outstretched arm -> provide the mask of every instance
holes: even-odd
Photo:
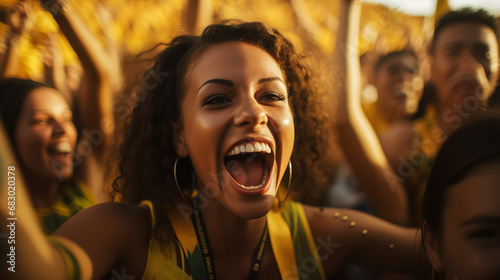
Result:
[[[337,88],[339,97],[338,119],[339,139],[342,148],[360,184],[372,203],[378,216],[387,220],[397,223],[404,224],[408,222],[408,206],[406,193],[402,185],[397,180],[385,156],[379,141],[374,131],[362,110],[360,100],[360,69],[357,45],[360,17],[361,3],[356,0],[341,0],[339,12],[339,28],[337,34],[337,41],[333,59],[336,75],[342,79]]]
[[[84,73],[84,78],[80,95],[78,96],[82,120],[84,125],[83,137],[80,144],[85,152],[80,154],[82,161],[76,168],[76,174],[92,188],[100,201],[104,201],[102,193],[106,163],[114,134],[114,119],[111,108],[112,96],[111,71],[117,69],[110,69],[109,59],[104,49],[75,11],[61,0],[42,0],[41,5],[52,13],[55,20],[80,59]]]
[[[381,219],[362,212],[349,209],[335,209],[331,208],[325,209],[307,206],[303,206],[317,246],[318,254],[323,263],[327,277],[333,275],[341,265],[347,262],[355,263],[384,272],[428,276],[431,271],[429,263],[421,248],[421,242],[420,235],[416,228],[407,228],[395,225]]]

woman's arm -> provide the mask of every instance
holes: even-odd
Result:
[[[317,245],[319,255],[325,269],[325,273],[330,276],[343,264],[347,262],[355,263],[381,271],[411,274],[416,275],[430,275],[431,269],[425,254],[421,249],[421,239],[417,229],[401,227],[365,213],[348,209],[323,209],[307,206],[303,206]]]
[[[192,35],[201,34],[201,33],[205,27],[212,23],[213,11],[213,5],[212,0],[188,0],[186,8],[185,21],[187,33]]]
[[[339,103],[337,124],[340,144],[361,186],[368,196],[375,209],[377,216],[396,223],[404,224],[408,222],[408,204],[405,190],[394,174],[385,156],[379,141],[374,131],[363,112],[361,107],[360,96],[361,73],[357,48],[361,3],[355,0],[340,0],[339,24],[336,47],[333,57],[333,62],[335,66],[335,75],[341,79],[338,84]]]
[[[67,77],[64,67],[64,61],[63,57],[58,40],[58,35],[54,32],[48,34],[48,37],[45,44],[45,48],[42,54],[42,60],[44,68],[44,82],[48,85],[53,87],[57,89],[61,92],[68,103],[71,107],[73,104],[73,98],[72,93],[68,86],[66,81]]]
[[[298,22],[302,28],[304,28],[310,36],[312,38],[316,38],[319,32],[320,28],[316,23],[314,20],[307,11],[307,6],[305,1],[303,0],[290,0],[291,5]]]
[[[121,71],[117,69],[109,69],[110,64],[106,53],[101,44],[88,28],[75,11],[62,0],[42,0],[41,3],[43,7],[50,11],[72,47],[78,56],[84,71],[84,78],[82,82],[82,90],[78,97],[84,129],[82,133],[83,137],[79,144],[83,152],[79,153],[81,161],[76,167],[76,174],[92,188],[100,201],[104,201],[103,192],[104,178],[106,167],[106,162],[110,153],[112,140],[114,136],[114,118],[112,112],[112,96],[111,71]]]
[[[123,44],[120,45],[113,40],[114,33],[113,18],[113,12],[107,4],[99,2],[95,9],[98,21],[100,25],[104,41],[104,52],[108,59],[107,63],[108,75],[110,79],[111,89],[113,96],[117,94],[122,94],[124,82],[124,77],[122,69],[122,58],[124,53]]]

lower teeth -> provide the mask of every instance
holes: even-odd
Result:
[[[266,167],[263,174],[263,176],[262,180],[260,184],[256,186],[247,186],[241,185],[244,189],[251,190],[258,189],[262,187],[267,180],[267,179],[269,175],[269,171]]]

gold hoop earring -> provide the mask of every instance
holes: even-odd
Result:
[[[182,192],[179,186],[177,176],[177,166],[178,162],[181,157],[180,156],[175,160],[173,169],[174,177],[175,182],[176,186],[177,189],[183,199],[188,200],[187,198]]]
[[[289,178],[288,182],[287,193],[285,198],[282,202],[279,196],[279,190],[278,193],[278,198],[279,206],[286,201],[290,193],[291,187],[292,171],[292,164],[290,159],[288,166],[289,172]]]

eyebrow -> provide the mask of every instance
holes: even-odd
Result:
[[[490,216],[475,216],[477,217],[473,217],[461,223],[460,226],[464,226],[476,224],[500,224],[500,217]]]
[[[476,47],[479,46],[484,47],[488,49],[490,49],[490,47],[488,43],[480,40],[475,41],[470,44],[469,42],[465,42],[462,40],[453,40],[443,44],[443,48],[459,47],[464,48],[462,47],[472,45],[472,47]]]
[[[224,79],[211,79],[206,81],[200,86],[200,87],[197,92],[198,92],[202,89],[201,88],[208,84],[212,83],[224,85],[233,87],[234,85],[233,81]],[[264,78],[259,80],[258,83],[261,84],[268,83],[274,81],[279,81],[286,85],[286,84],[281,78],[277,77],[271,77],[267,78]]]
[[[417,72],[418,72],[418,68],[416,65],[410,66],[405,63],[393,63],[395,64],[391,64],[386,68],[392,71],[395,70],[400,70],[400,69],[408,71],[412,73]]]
[[[30,112],[30,116],[33,116],[37,114],[51,114],[52,112],[48,110],[42,109],[37,109],[39,110],[34,110]],[[73,114],[72,110],[68,107],[66,107],[64,111],[64,113],[69,113]]]
[[[257,82],[260,84],[267,83],[274,81],[279,81],[286,85],[286,84],[281,78],[277,77],[270,77],[268,78],[261,79]]]
[[[197,92],[199,92],[203,86],[204,87],[207,83],[208,84],[212,83],[225,85],[227,86],[231,86],[231,88],[234,84],[231,80],[221,79],[211,79],[209,80],[208,80],[201,85]]]

